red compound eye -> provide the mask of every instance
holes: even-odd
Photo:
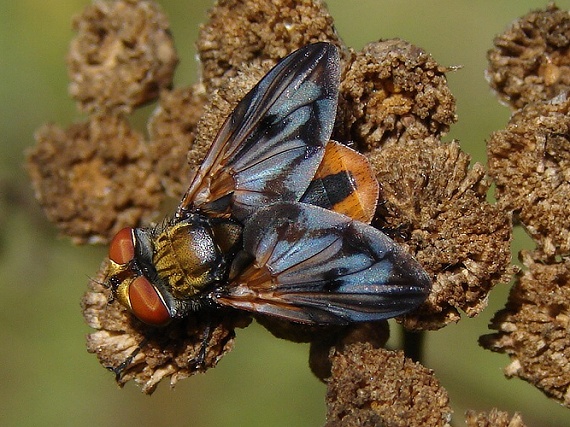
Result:
[[[135,253],[133,234],[133,229],[129,227],[119,230],[112,240],[109,249],[109,258],[114,262],[118,264],[125,264],[133,260]]]
[[[139,276],[130,284],[129,291],[129,296],[132,312],[140,320],[148,324],[158,326],[168,323],[171,319],[170,314],[166,306],[155,287],[151,284],[147,278],[143,276]]]

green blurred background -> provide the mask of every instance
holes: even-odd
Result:
[[[143,395],[133,383],[119,390],[112,378],[85,349],[85,334],[89,332],[80,312],[79,301],[86,288],[87,277],[95,272],[106,252],[104,247],[76,247],[56,233],[35,203],[23,165],[23,151],[34,144],[33,132],[47,120],[65,126],[82,119],[67,95],[67,79],[64,58],[72,35],[70,20],[89,0],[0,0],[0,95],[2,101],[0,127],[0,426],[74,425],[173,426],[322,426],[325,414],[325,386],[312,376],[307,365],[308,347],[276,339],[256,324],[238,332],[235,351],[224,357],[217,368],[179,383],[173,391],[163,383],[151,398]],[[442,65],[463,65],[462,69],[449,75],[449,83],[458,103],[459,120],[447,139],[456,138],[475,161],[485,162],[485,140],[490,132],[504,127],[510,112],[498,103],[485,83],[486,51],[491,47],[493,38],[519,16],[546,5],[546,1],[425,1],[329,0],[328,5],[344,42],[356,48],[379,38],[401,37],[427,50]],[[428,336],[426,362],[449,392],[455,413],[455,425],[463,425],[463,412],[468,408],[488,411],[494,406],[510,412],[521,411],[528,426],[570,426],[570,413],[521,380],[505,380],[501,370],[510,359],[478,348],[477,337],[488,332],[487,325],[494,311],[504,305],[508,289],[504,284],[491,293],[489,309],[476,319],[467,319]],[[186,1],[164,0],[159,2],[171,19],[172,29],[181,60],[176,77],[176,85],[188,85],[196,79],[195,39],[212,1],[200,0]],[[533,245],[520,231],[513,250]],[[150,107],[137,114],[141,130]],[[570,8],[570,0],[557,2],[561,8]]]

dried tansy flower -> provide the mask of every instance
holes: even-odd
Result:
[[[405,358],[402,353],[373,348],[369,343],[356,343],[332,352],[332,375],[328,385],[327,398],[328,413],[326,427],[352,427],[388,425],[406,427],[423,426],[450,426],[451,412],[447,392],[439,383],[431,371],[419,364]]]
[[[570,89],[570,57],[567,52],[570,47],[570,16],[567,11],[560,10],[552,4],[545,9],[532,12],[514,22],[511,28],[494,40],[495,47],[488,52],[489,66],[487,74],[490,85],[498,94],[501,99],[515,109],[519,109],[532,102],[547,100]]]
[[[496,196],[501,209],[514,211],[526,229],[544,252],[549,255],[570,253],[570,223],[567,216],[570,211],[570,101],[564,94],[548,102],[531,104],[513,115],[506,129],[493,133],[488,142],[489,170],[497,185]]]
[[[149,128],[150,140],[149,147],[154,163],[155,172],[160,176],[162,185],[167,195],[173,198],[180,199],[187,189],[190,172],[197,167],[199,161],[204,157],[206,149],[197,150],[195,146],[196,131],[197,125],[203,113],[206,99],[202,86],[197,84],[190,87],[162,92],[158,106],[149,122]],[[193,153],[196,159],[192,162],[188,162],[188,152]]]
[[[74,19],[73,25],[78,34],[71,44],[68,56],[68,69],[71,81],[69,91],[84,112],[129,112],[135,107],[157,97],[160,89],[171,86],[173,73],[178,60],[169,31],[169,25],[166,17],[156,3],[144,0],[104,1],[97,0]]]
[[[333,25],[333,20],[322,0],[285,0],[277,2],[262,0],[218,0],[211,10],[209,22],[203,26],[197,45],[202,66],[202,77],[208,91],[221,87],[223,82],[223,78],[235,75],[236,70],[255,60],[271,60],[274,64],[289,53],[305,45],[319,41],[328,41],[342,47]]]
[[[478,413],[474,411],[467,411],[466,416],[466,423],[467,427],[525,427],[521,417],[517,412],[512,417],[507,413],[494,408],[488,413]]]
[[[33,183],[36,195],[48,217],[63,233],[69,236],[77,243],[97,243],[106,242],[120,229],[126,225],[147,223],[155,216],[163,197],[158,177],[154,172],[146,144],[141,135],[131,129],[125,120],[111,116],[98,116],[64,130],[54,125],[45,125],[36,132],[37,146],[27,152],[27,167]]]
[[[44,126],[36,135],[38,145],[28,153],[28,169],[32,177],[37,196],[50,219],[77,243],[93,242],[105,242],[123,226],[147,223],[154,217],[164,196],[148,148],[142,136],[130,129],[128,123],[117,114],[130,112],[132,108],[157,96],[159,89],[170,85],[177,59],[168,30],[168,22],[158,7],[151,1],[97,1],[75,19],[74,26],[78,33],[71,45],[68,62],[71,79],[70,91],[84,110],[93,113],[86,123],[74,125],[65,131],[55,126]]]
[[[459,319],[459,309],[474,317],[486,306],[488,292],[498,282],[507,282],[511,273],[509,268],[511,231],[510,216],[485,201],[489,184],[482,165],[477,164],[469,171],[470,157],[460,151],[457,143],[445,144],[438,141],[456,119],[455,104],[445,77],[446,68],[440,66],[424,51],[401,40],[390,40],[370,44],[354,56],[341,84],[340,105],[341,122],[337,124],[337,132],[347,140],[355,141],[358,147],[369,152],[369,158],[376,171],[381,188],[379,207],[374,224],[405,244],[435,280],[429,297],[420,312],[407,316],[405,326],[417,329],[436,329]]]
[[[381,190],[377,217],[373,223],[406,245],[423,266],[434,278],[432,290],[427,300],[419,311],[406,316],[405,326],[416,329],[436,329],[459,319],[459,309],[469,316],[475,316],[486,306],[488,293],[497,282],[508,282],[511,273],[510,262],[511,221],[509,215],[486,201],[486,195],[490,182],[486,177],[484,168],[478,163],[469,169],[470,157],[461,151],[457,143],[443,143],[433,138],[422,140],[386,144],[383,148],[370,153],[369,158],[376,171]]]
[[[332,351],[336,348],[342,351],[349,345],[361,343],[369,343],[375,348],[380,348],[384,347],[390,336],[390,329],[388,321],[377,321],[379,322],[356,323],[341,327],[334,327],[327,330],[317,330],[309,340],[311,342],[309,360],[309,365],[314,375],[326,383],[331,376],[332,360],[330,356]]]
[[[506,308],[498,312],[491,322],[491,326],[497,333],[481,337],[481,345],[494,351],[507,353],[511,359],[510,365],[505,368],[505,375],[511,377],[516,376],[531,383],[548,395],[556,399],[566,406],[570,407],[570,317],[570,257],[546,258],[542,252],[526,252],[522,252],[522,260],[527,270],[519,276],[511,291]]]
[[[360,52],[356,53],[346,71],[340,89],[340,107],[343,123],[339,125],[345,128],[337,130],[345,140],[355,141],[360,148],[366,150],[380,146],[388,141],[419,139],[431,136],[439,137],[449,131],[449,126],[456,121],[455,101],[447,85],[445,74],[448,70],[435,62],[430,55],[421,49],[404,41],[396,39],[370,43]]]
[[[88,351],[96,354],[102,365],[115,372],[117,383],[121,386],[133,379],[140,386],[145,394],[152,394],[161,379],[169,377],[171,386],[175,385],[177,381],[215,366],[221,357],[233,348],[234,328],[247,326],[250,321],[249,315],[220,312],[212,313],[203,318],[193,316],[173,322],[159,330],[145,325],[129,314],[124,307],[117,302],[110,303],[111,291],[105,284],[108,273],[108,262],[105,262],[95,278],[90,281],[89,290],[83,297],[82,306],[86,322],[97,331],[89,334],[87,339]]]
[[[517,376],[531,383],[548,395],[570,407],[570,343],[568,336],[570,313],[570,295],[567,290],[570,285],[570,263],[567,257],[570,252],[570,224],[567,219],[570,207],[570,128],[568,91],[570,84],[568,50],[570,46],[570,15],[550,4],[546,10],[533,12],[517,21],[506,33],[495,40],[496,48],[489,52],[490,67],[488,74],[492,87],[497,90],[501,98],[519,110],[512,116],[506,129],[492,133],[487,145],[490,173],[495,181],[498,206],[505,210],[512,211],[539,247],[535,252],[522,252],[521,257],[526,270],[518,276],[509,296],[506,308],[497,313],[491,323],[491,328],[500,331],[480,338],[481,345],[494,351],[508,353],[512,363],[504,370],[507,377]]]

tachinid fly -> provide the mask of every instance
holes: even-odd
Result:
[[[280,61],[241,101],[222,126],[202,164],[195,174],[173,218],[160,228],[125,228],[117,233],[110,245],[111,272],[108,280],[114,297],[139,319],[147,324],[159,326],[197,311],[229,307],[310,325],[324,325],[381,320],[406,313],[423,302],[431,287],[430,279],[419,264],[392,240],[370,225],[378,197],[378,184],[366,158],[344,145],[329,140],[336,116],[340,69],[337,47],[327,43],[316,43],[301,48]]]

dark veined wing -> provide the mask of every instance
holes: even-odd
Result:
[[[176,212],[179,218],[192,206],[215,215],[226,215],[230,214],[242,221],[261,207],[280,201],[297,201],[306,190],[324,155],[324,148],[330,137],[336,115],[340,69],[337,47],[327,43],[316,43],[301,48],[280,61],[240,102],[224,123]]]
[[[393,241],[377,229],[340,214],[307,204],[286,202],[273,205],[259,211],[246,223],[243,234],[245,251],[254,258],[252,264],[231,281],[229,285],[214,292],[213,299],[222,305],[278,317],[297,322],[324,325],[385,319],[405,313],[423,302],[431,289],[430,279],[419,263]]]

